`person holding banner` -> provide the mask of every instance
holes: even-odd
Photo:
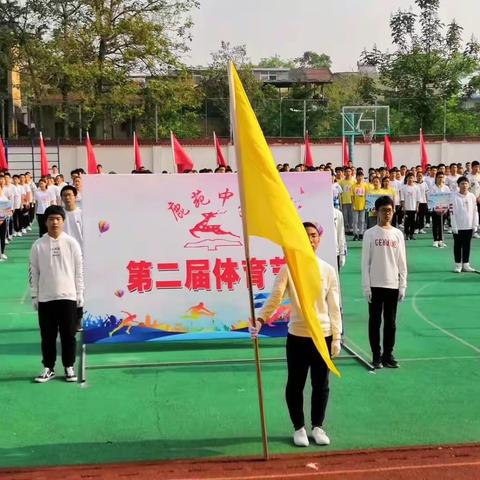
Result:
[[[311,411],[312,435],[317,445],[330,445],[330,439],[322,428],[329,396],[328,367],[318,351],[311,337],[299,303],[298,297],[293,285],[288,269],[285,265],[278,274],[270,296],[250,332],[255,339],[263,324],[270,319],[280,305],[286,292],[291,300],[292,308],[286,345],[288,376],[286,388],[286,400],[290,416],[294,429],[293,441],[296,446],[305,447],[309,445],[305,424],[303,408],[303,392],[309,370],[312,384]],[[341,339],[342,325],[340,309],[338,278],[335,269],[330,265],[317,257],[322,283],[322,297],[314,307],[332,358],[338,356],[341,349]],[[311,222],[303,222],[312,247],[316,251],[320,243],[323,228]],[[322,310],[326,305],[326,311]]]
[[[43,362],[44,368],[41,374],[34,379],[36,383],[45,383],[55,377],[54,369],[57,355],[56,350],[56,340],[59,332],[62,346],[62,362],[65,369],[65,381],[74,383],[77,379],[74,368],[76,339],[77,308],[83,307],[83,293],[84,289],[82,256],[79,244],[74,238],[64,233],[63,228],[65,217],[65,210],[60,206],[52,205],[47,208],[44,214],[48,233],[34,243],[31,250],[29,270],[29,278],[33,308],[38,312]]]
[[[470,252],[470,246],[473,232],[477,229],[479,223],[476,197],[469,191],[470,183],[466,177],[460,177],[457,182],[458,186],[458,191],[452,195],[451,218],[452,230],[454,241],[454,259],[455,261],[454,272],[458,273],[462,272],[475,272],[475,269],[471,267],[469,262]]]
[[[391,368],[400,367],[393,354],[395,342],[397,303],[403,301],[406,291],[407,269],[405,243],[402,232],[391,225],[394,212],[394,200],[388,196],[382,196],[375,201],[375,209],[378,215],[378,224],[365,232],[362,248],[362,282],[364,294],[369,304],[369,339],[372,352],[372,364],[377,370],[384,367]],[[380,343],[380,329],[382,321],[383,315],[383,354]]]
[[[445,175],[440,171],[436,173],[435,184],[430,187],[428,200],[429,202],[429,209],[431,210],[432,220],[433,248],[444,248],[447,246],[444,241],[444,233],[443,222],[444,216],[448,211],[450,203],[450,190],[445,183]]]

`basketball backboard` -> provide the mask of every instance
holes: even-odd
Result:
[[[376,135],[384,135],[390,133],[390,121],[389,106],[384,106],[373,105],[369,106],[346,106],[342,107],[342,132],[343,136],[363,136],[366,141],[370,141]]]

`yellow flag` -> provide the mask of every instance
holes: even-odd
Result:
[[[229,77],[232,121],[237,155],[237,163],[239,171],[239,185],[242,198],[243,214],[248,234],[268,239],[282,247],[305,320],[312,338],[319,352],[331,371],[338,375],[339,373],[331,359],[314,306],[321,296],[321,278],[317,260],[306,233],[302,221],[276,168],[274,160],[244,89],[235,67],[230,62]],[[326,308],[325,301],[322,308]]]

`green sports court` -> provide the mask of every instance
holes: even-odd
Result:
[[[28,250],[36,236],[31,235],[13,240],[7,251],[8,261],[0,264],[0,320],[1,390],[0,468],[74,464],[114,463],[148,460],[229,457],[262,455],[259,415],[253,348],[250,341],[186,343],[152,345],[88,346],[86,385],[66,384],[61,375],[47,384],[33,384],[33,378],[41,369],[40,337],[27,286]],[[331,396],[325,427],[332,440],[330,447],[310,447],[302,452],[312,453],[375,448],[470,443],[479,441],[478,399],[480,392],[480,274],[452,273],[451,237],[447,236],[448,249],[432,249],[430,235],[423,235],[407,244],[409,275],[406,301],[399,307],[396,355],[401,365],[399,370],[384,369],[374,374],[352,358],[337,360],[343,378],[331,378]],[[291,443],[291,427],[284,399],[285,370],[283,339],[260,340],[269,447],[271,453],[300,453]],[[347,263],[341,275],[346,343],[369,359],[367,328],[367,304],[362,296],[360,277],[361,242],[350,242]],[[472,266],[480,266],[480,240],[473,240]],[[134,365],[161,363],[166,365],[139,368]]]

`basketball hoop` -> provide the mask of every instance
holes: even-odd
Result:
[[[371,144],[373,139],[374,133],[374,131],[372,130],[363,130],[362,132],[364,140],[364,143],[369,144]]]

